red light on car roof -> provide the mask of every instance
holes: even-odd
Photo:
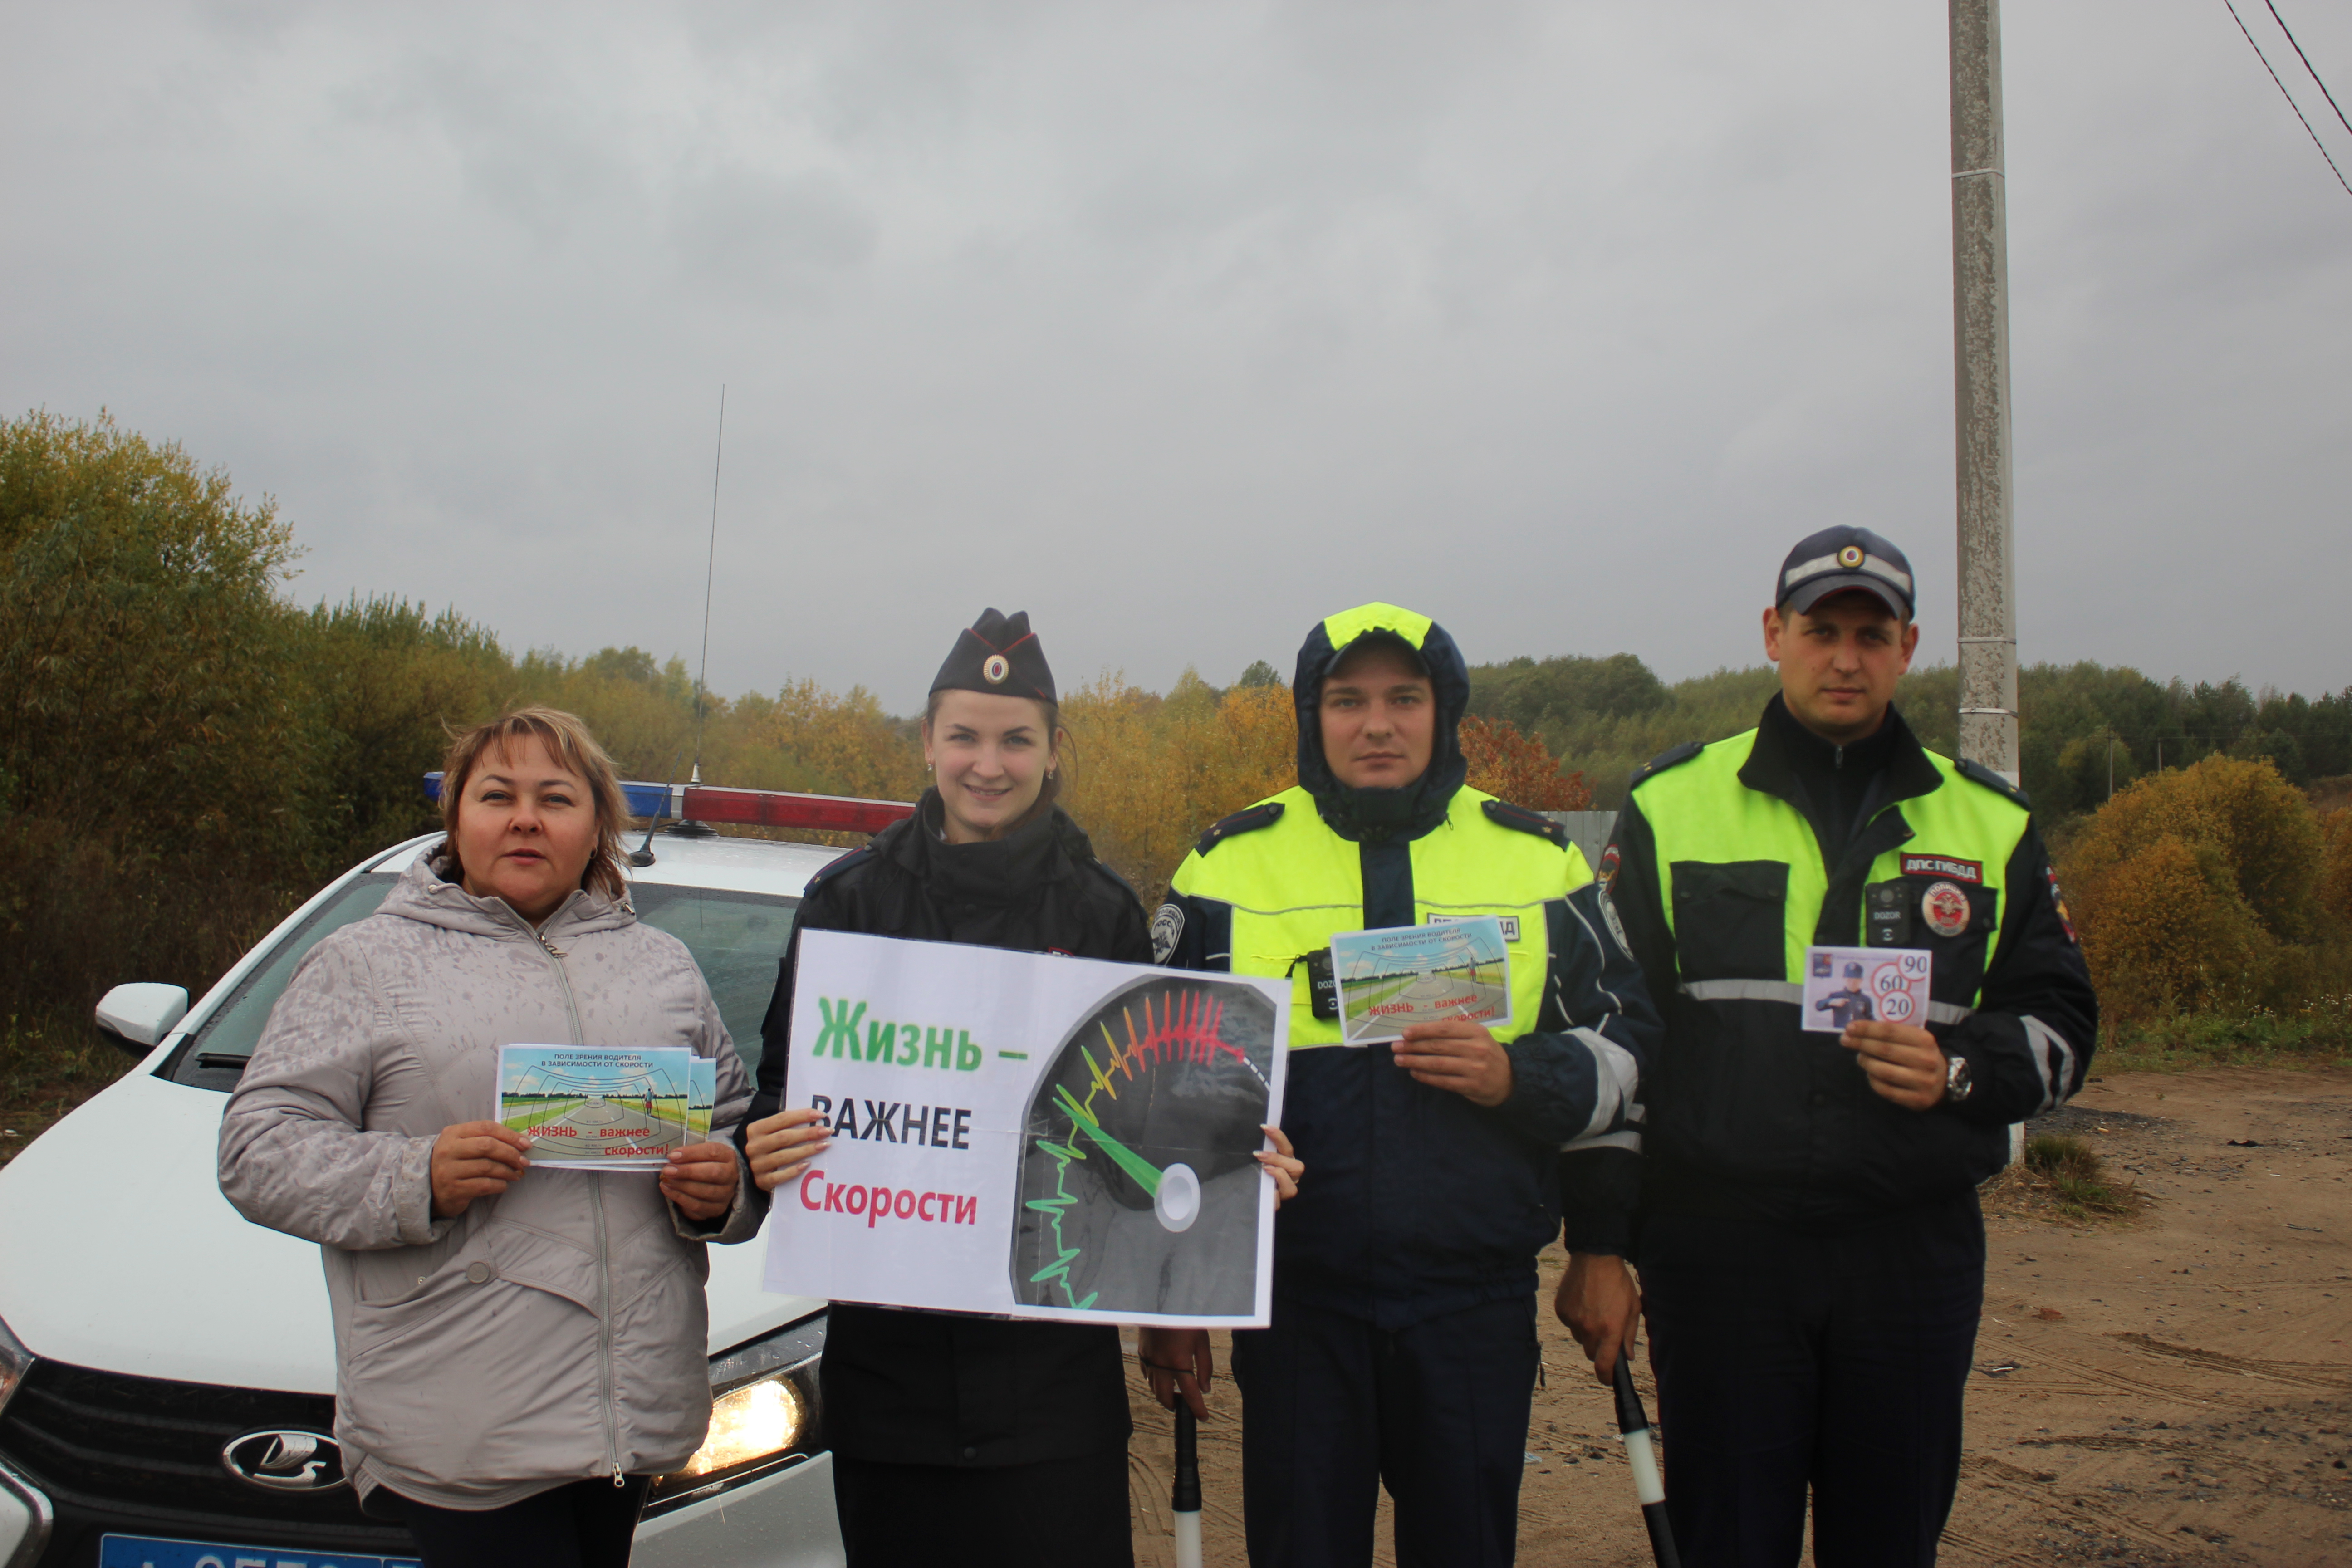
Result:
[[[684,790],[681,815],[688,820],[810,830],[873,834],[915,813],[915,805],[907,803],[688,784]]]

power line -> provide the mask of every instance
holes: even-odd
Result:
[[[2255,41],[2236,11],[2231,0],[2224,0],[2225,6],[2230,12],[2241,31],[2265,68],[2266,71],[2279,89],[2316,147],[2322,153],[2323,157],[2348,195],[2352,195],[2352,182],[2347,182],[2342,172],[2336,165],[2302,110],[2284,84]],[[2330,101],[2332,107],[2333,101],[2331,97]]]
[[[2265,0],[2266,5],[2293,47],[2339,121],[2348,132],[2352,132],[2352,121],[2348,121],[2294,36],[2270,0]]]

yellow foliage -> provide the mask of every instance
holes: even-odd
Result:
[[[838,697],[822,689],[811,679],[785,684],[773,700],[748,697],[738,703],[737,742],[752,754],[782,764],[791,776],[772,784],[749,782],[742,769],[730,769],[723,782],[741,787],[789,788],[819,794],[910,801],[924,788],[919,744],[911,732],[885,715],[874,695],[861,685]]]
[[[2147,777],[2120,793],[2095,815],[2070,847],[2064,878],[2092,974],[2106,1011],[2124,1017],[2211,1005],[2224,998],[2271,997],[2308,973],[2310,954],[2299,944],[2313,931],[2322,836],[2306,799],[2265,760],[2242,761],[2215,754],[2189,768]]]
[[[2169,833],[2128,855],[2101,879],[2096,903],[2084,902],[2085,955],[2094,982],[2109,1011],[2125,1016],[2196,1008],[2258,988],[2273,943],[2232,886],[2229,869],[2211,843],[2191,844]]]
[[[1220,700],[1190,671],[1166,699],[1129,685],[1121,675],[1108,675],[1066,696],[1062,711],[1075,753],[1063,805],[1087,832],[1098,855],[1136,886],[1148,903],[1157,903],[1175,868],[1202,830],[1217,820],[1295,783],[1296,733],[1289,690],[1281,685],[1233,689]]]
[[[2284,779],[2267,758],[2246,761],[2214,754],[2186,769],[2169,770],[2137,782],[2099,809],[2075,840],[2069,859],[2069,884],[2082,903],[2086,923],[2095,921],[2101,881],[2122,861],[2166,835],[2214,847],[2229,869],[2232,889],[2273,935],[2295,941],[2306,931],[2319,862],[2321,835],[2305,795]]]
[[[2326,912],[2338,921],[2352,924],[2352,809],[2339,808],[2322,818],[2324,847],[2316,891],[2317,901]]]

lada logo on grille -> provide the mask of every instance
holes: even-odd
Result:
[[[232,1475],[252,1486],[268,1490],[307,1492],[330,1490],[346,1484],[339,1446],[331,1437],[318,1433],[294,1429],[270,1429],[247,1433],[232,1439],[221,1450],[222,1463]]]

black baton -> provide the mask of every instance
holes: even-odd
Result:
[[[1614,1384],[1617,1416],[1654,1560],[1659,1568],[1681,1568],[1665,1505],[1664,1488],[1653,1441],[1649,1420],[1643,1410],[1630,1371],[1631,1341],[1621,1344],[1614,1369]]]
[[[1202,1497],[1197,1458],[1195,1417],[1179,1388],[1175,1414],[1175,1473],[1171,1500],[1178,1568],[1202,1568],[1200,1529]]]

